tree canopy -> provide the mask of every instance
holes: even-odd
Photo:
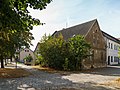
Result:
[[[29,12],[28,7],[34,9],[36,9],[41,10],[46,8],[47,4],[48,4],[53,0],[0,0],[0,53],[1,67],[5,67],[3,65],[3,59],[6,54],[8,55],[8,53],[13,54],[14,54],[16,49],[21,48],[21,46],[29,46],[31,44],[31,40],[34,39],[30,30],[32,30],[34,25],[41,25],[44,23],[41,23],[39,19],[33,18],[30,14],[30,10]]]

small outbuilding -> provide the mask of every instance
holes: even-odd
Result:
[[[28,61],[30,61],[29,64],[34,64],[34,54],[32,50],[28,48],[24,48],[26,49],[22,49],[20,52],[19,56],[20,62],[25,62],[25,58],[29,56],[33,57],[31,58],[33,59]]]

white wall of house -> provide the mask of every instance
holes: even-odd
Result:
[[[108,65],[112,65],[117,64],[119,63],[118,54],[118,50],[120,46],[120,44],[119,44],[116,42],[109,39],[105,37],[104,37],[106,41],[107,47],[106,53],[107,55],[106,59],[108,59],[106,61]]]
[[[20,59],[21,61],[27,56],[30,54],[34,60],[34,55],[33,51],[27,48],[26,48],[20,51]]]

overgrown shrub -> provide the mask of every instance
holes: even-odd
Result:
[[[38,60],[39,60],[41,65],[44,66],[51,67],[56,69],[67,70],[77,70],[81,69],[82,64],[82,60],[87,57],[88,57],[88,55],[90,48],[90,44],[87,43],[82,36],[78,35],[74,37],[73,37],[66,41],[64,40],[62,35],[57,36],[59,37],[55,37],[47,36],[45,35],[40,42],[39,51],[39,52],[41,56],[38,56]]]
[[[24,62],[32,62],[33,59],[31,55],[29,55],[24,58]]]
[[[25,57],[24,60],[24,64],[32,64],[33,59],[31,55],[29,55]]]

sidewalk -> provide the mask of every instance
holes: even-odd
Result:
[[[6,65],[3,66],[6,68],[16,68],[16,62],[11,62]],[[26,68],[31,69],[33,67],[25,65],[21,63],[17,63],[17,68]],[[1,64],[0,63],[0,65],[1,65]]]

